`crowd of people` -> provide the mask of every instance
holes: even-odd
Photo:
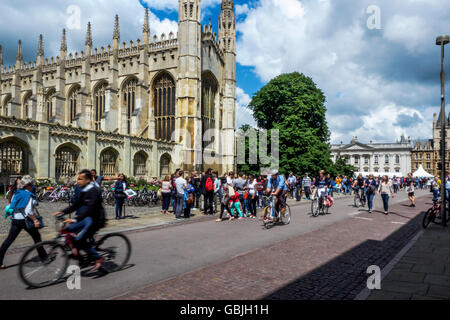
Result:
[[[411,202],[410,206],[415,207],[415,189],[429,188],[433,194],[434,200],[438,200],[442,182],[439,178],[431,179],[414,178],[410,173],[407,178],[395,177],[391,179],[386,176],[376,177],[372,174],[366,177],[360,174],[355,178],[339,175],[333,178],[321,170],[316,177],[310,177],[308,173],[302,176],[291,173],[284,175],[273,169],[270,174],[257,176],[231,172],[221,176],[211,168],[199,174],[195,171],[187,175],[183,170],[178,169],[170,176],[166,176],[161,183],[162,214],[168,215],[171,205],[176,219],[190,219],[192,210],[198,210],[205,215],[219,214],[216,222],[248,218],[254,219],[258,217],[258,210],[264,207],[263,196],[273,196],[273,201],[276,212],[283,212],[288,197],[298,201],[303,197],[310,199],[317,196],[322,197],[331,196],[335,193],[349,194],[359,193],[363,206],[367,203],[369,213],[372,213],[374,196],[380,194],[383,201],[385,214],[389,213],[389,198],[404,188]],[[125,175],[120,173],[118,177],[109,177],[97,176],[96,170],[82,170],[78,176],[76,190],[70,206],[54,215],[64,215],[76,211],[75,219],[67,219],[70,231],[78,235],[75,238],[76,247],[88,252],[96,262],[94,269],[98,269],[103,262],[98,254],[89,244],[88,240],[104,225],[105,213],[102,204],[102,182],[106,180],[115,180],[114,193],[116,200],[115,214],[118,220],[123,218],[122,210],[129,186]],[[42,241],[39,232],[42,223],[35,214],[36,200],[36,189],[34,180],[28,176],[17,178],[11,188],[5,217],[11,218],[11,228],[8,236],[0,248],[0,269],[4,268],[3,259],[7,250],[22,230],[27,230],[35,243]],[[450,196],[450,175],[445,182],[447,196]],[[268,218],[276,222],[278,218],[273,212]]]

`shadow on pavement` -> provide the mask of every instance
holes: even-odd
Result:
[[[374,240],[370,239],[363,242],[351,250],[344,253],[320,267],[313,270],[301,277],[262,298],[266,300],[329,300],[354,299],[366,286],[367,278],[371,275],[366,273],[368,267],[372,265],[378,265],[382,270],[421,228],[421,222],[424,212],[422,212],[401,227],[382,241]]]

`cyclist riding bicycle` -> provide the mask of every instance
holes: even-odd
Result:
[[[76,250],[73,255],[78,255],[79,249],[86,251],[91,258],[95,260],[95,265],[92,271],[98,270],[101,266],[104,260],[93,247],[89,239],[92,239],[97,231],[105,226],[105,212],[102,203],[101,189],[97,187],[92,183],[93,179],[91,172],[88,170],[83,170],[78,174],[77,182],[81,190],[80,196],[77,201],[63,211],[55,213],[54,216],[62,216],[76,211],[76,219],[68,219],[64,222],[69,224],[66,228],[67,231],[77,234],[74,238],[74,243]]]
[[[314,187],[317,188],[317,195],[319,198],[319,205],[321,205],[327,196],[328,194],[328,190],[329,182],[328,178],[327,178],[324,173],[324,169],[319,172],[319,177],[316,178],[315,181]]]
[[[285,203],[286,199],[286,195],[288,192],[288,188],[284,176],[279,174],[278,170],[274,169],[271,173],[271,177],[268,179],[266,193],[268,195],[270,194],[274,196],[274,205],[275,211],[283,213],[286,208]],[[271,218],[273,222],[277,223],[279,218],[275,217],[275,212],[271,212]],[[267,222],[270,219],[266,219]]]
[[[363,177],[364,176],[360,173],[357,178],[358,179],[355,179],[352,187],[354,188],[355,192],[357,192],[362,202],[365,202],[364,192],[365,180]]]

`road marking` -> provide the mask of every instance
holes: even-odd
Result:
[[[372,221],[373,219],[372,218],[358,217],[351,217],[354,218],[359,219]]]
[[[403,222],[397,222],[393,221],[390,223],[395,224],[399,224],[404,225],[407,223]]]
[[[351,212],[353,213],[348,213],[349,216],[354,216],[359,214],[362,212]]]

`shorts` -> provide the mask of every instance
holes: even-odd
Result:
[[[414,196],[414,192],[409,192],[408,195],[408,197],[413,197]]]

